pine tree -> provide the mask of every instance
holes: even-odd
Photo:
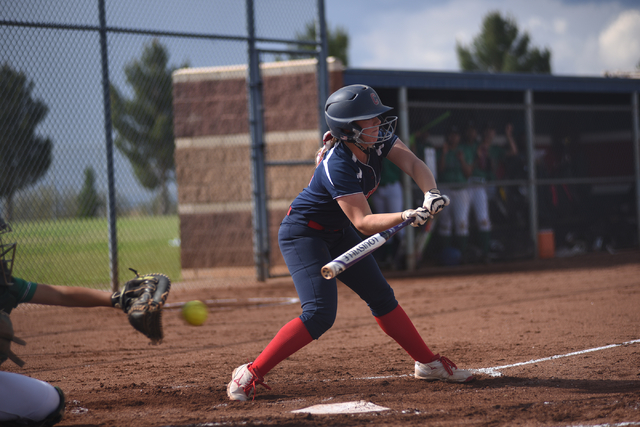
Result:
[[[125,66],[126,79],[134,94],[132,99],[126,99],[116,87],[111,85],[111,95],[113,124],[117,134],[114,144],[130,161],[136,178],[143,187],[152,190],[160,190],[162,201],[161,214],[168,213],[170,204],[168,184],[175,179],[173,120],[172,73],[175,69],[168,66],[168,51],[158,40],[154,40],[145,47],[141,58]]]
[[[338,26],[333,30],[327,27],[327,40],[328,50],[327,55],[338,58],[344,66],[348,66],[348,53],[349,37],[345,29],[339,26]],[[316,41],[316,27],[314,22],[310,22],[305,25],[305,30],[301,33],[296,33],[295,40]],[[305,44],[297,45],[295,49],[304,50],[315,50],[315,48]],[[300,56],[291,54],[290,58],[297,58]]]
[[[530,47],[530,37],[527,32],[521,34],[514,19],[510,17],[503,18],[499,12],[490,12],[484,18],[480,34],[476,36],[468,48],[456,42],[456,50],[460,67],[464,71],[511,72],[551,73],[550,61],[552,55],[548,49],[540,50],[536,48]]]
[[[102,204],[100,197],[95,186],[96,181],[94,168],[90,167],[87,167],[84,172],[85,178],[83,187],[79,194],[77,199],[78,207],[77,217],[82,218],[89,218],[96,217]]]
[[[0,68],[0,197],[4,198],[6,203],[5,220],[10,221],[13,216],[13,200],[17,191],[37,183],[45,174],[51,165],[53,144],[51,139],[36,135],[36,128],[48,114],[48,107],[41,101],[33,99],[32,94],[34,83],[29,81],[23,72],[19,72],[11,68],[7,63]]]

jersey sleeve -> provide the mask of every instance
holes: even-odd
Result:
[[[17,301],[17,304],[29,302],[33,297],[37,289],[37,283],[33,282],[29,282],[25,280],[18,278],[14,278],[14,284],[13,286]]]
[[[362,193],[363,191],[359,183],[361,179],[362,171],[358,168],[356,164],[351,165],[343,161],[335,161],[333,162],[327,162],[321,166],[324,172],[322,177],[325,189],[330,194],[333,199],[335,199],[353,194]]]
[[[37,283],[25,281],[25,280],[13,277],[13,285],[5,287],[3,286],[0,290],[0,309],[9,314],[15,308],[21,303],[29,302],[33,297],[37,288]]]
[[[390,151],[398,140],[398,136],[394,135],[390,140],[385,142],[381,144],[378,145],[380,145],[379,149],[382,157],[387,157]]]

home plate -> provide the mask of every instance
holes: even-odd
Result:
[[[361,401],[327,404],[323,404],[315,405],[310,407],[292,411],[290,412],[297,413],[324,414],[351,414],[358,413],[375,412],[389,410],[390,408],[379,406],[372,403],[361,400]]]

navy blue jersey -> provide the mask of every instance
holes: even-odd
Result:
[[[367,164],[360,162],[352,151],[344,143],[338,142],[325,154],[323,160],[316,168],[309,184],[294,200],[291,206],[293,210],[310,220],[314,221],[328,229],[343,229],[350,226],[350,221],[337,203],[337,199],[341,197],[359,193],[363,193],[367,199],[374,193],[380,182],[382,162],[398,139],[396,135],[384,143],[375,144],[374,148],[369,151],[369,158]]]

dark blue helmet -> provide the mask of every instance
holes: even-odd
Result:
[[[341,140],[358,142],[362,144],[370,144],[359,139],[360,135],[366,130],[357,125],[355,121],[371,119],[380,116],[393,108],[383,105],[374,89],[365,85],[357,84],[343,87],[330,95],[325,104],[325,118],[332,135]],[[389,117],[378,126],[381,133],[377,142],[382,142],[391,138],[394,134],[397,117]]]

